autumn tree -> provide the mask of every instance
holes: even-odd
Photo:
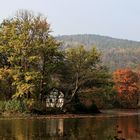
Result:
[[[3,84],[9,83],[7,84],[12,88],[8,91],[12,98],[12,96],[17,98],[21,97],[25,97],[30,98],[31,96],[34,98],[42,98],[47,92],[51,85],[52,80],[51,75],[55,73],[56,70],[62,56],[61,52],[58,50],[60,45],[50,34],[51,30],[47,20],[44,16],[40,15],[34,15],[32,12],[19,10],[13,18],[4,20],[0,26],[0,58],[2,58],[0,61],[0,79]]]
[[[129,69],[118,69],[120,70],[116,70],[113,74],[113,76],[115,84],[115,89],[117,90],[118,94],[118,95],[122,101],[123,102],[128,102],[129,105],[127,106],[133,106],[134,103],[136,106],[138,99],[138,80],[139,82],[138,74]]]

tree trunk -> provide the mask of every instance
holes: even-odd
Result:
[[[40,93],[39,98],[42,102],[44,94],[44,84],[45,70],[45,56],[43,56],[42,60],[43,62],[42,63],[42,67],[41,74],[42,72],[42,77],[40,85]]]

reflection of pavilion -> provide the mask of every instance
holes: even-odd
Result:
[[[49,133],[51,137],[52,136],[63,136],[64,130],[64,120],[62,119],[50,119],[49,122],[48,121],[46,128],[47,126],[47,130],[48,132],[46,133]]]

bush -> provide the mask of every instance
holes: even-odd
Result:
[[[46,105],[44,101],[40,102],[42,101],[38,101],[33,99],[26,99],[25,101],[24,99],[25,105],[26,103],[28,113],[37,114],[42,115],[43,113],[43,116],[46,112],[46,106],[44,105]]]
[[[27,109],[25,103],[23,101],[15,100],[10,100],[8,101],[0,101],[0,112],[23,112],[27,111]]]
[[[87,104],[79,103],[75,105],[76,112],[79,113],[92,113],[90,114],[96,113],[100,113],[100,112],[95,104],[93,103]]]
[[[4,112],[5,110],[5,101],[0,101],[0,113]]]

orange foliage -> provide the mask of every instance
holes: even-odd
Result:
[[[117,70],[113,73],[113,77],[115,84],[115,88],[117,91],[120,97],[121,96],[127,96],[129,98],[134,95],[138,93],[138,84],[139,78],[137,73],[132,71],[133,70],[127,69],[119,69],[121,70]]]

